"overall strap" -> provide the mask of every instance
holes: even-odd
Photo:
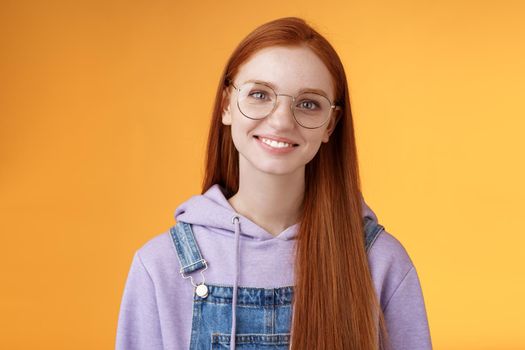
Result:
[[[207,267],[206,261],[203,258],[197,244],[190,224],[183,222],[177,222],[176,225],[170,228],[170,234],[174,244],[181,267],[180,272],[182,275],[196,271]]]
[[[384,227],[369,217],[365,217],[363,221],[364,230],[365,246],[366,252],[368,252],[378,236],[381,231],[384,230]]]
[[[170,234],[174,244],[181,267],[180,272],[182,275],[196,271],[207,267],[206,259],[204,260],[197,244],[190,224],[183,222],[178,222],[176,225],[170,228]],[[363,227],[366,251],[368,252],[371,247],[384,227],[369,217],[365,217],[363,221]]]

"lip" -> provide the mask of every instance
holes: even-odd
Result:
[[[295,146],[289,147],[279,148],[275,148],[263,142],[258,136],[254,136],[255,142],[257,143],[267,152],[274,155],[281,155],[289,153],[294,151],[296,148]]]
[[[283,142],[291,144],[295,146],[298,145],[298,144],[291,140],[283,137],[281,137],[265,134],[259,134],[254,136],[259,139],[262,138],[264,138],[277,141],[278,142]]]

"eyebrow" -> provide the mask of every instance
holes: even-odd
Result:
[[[327,93],[324,90],[312,88],[303,88],[299,90],[297,94],[300,94],[306,92],[311,92],[319,94],[324,96],[330,100]],[[275,84],[265,81],[254,79],[248,79],[250,80],[246,80],[243,84],[248,83],[259,83],[261,84],[270,86],[273,90],[278,90]]]

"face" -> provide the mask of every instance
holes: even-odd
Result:
[[[323,142],[328,142],[336,123],[336,113],[332,111],[329,121],[319,128],[313,129],[304,128],[295,121],[291,107],[292,99],[288,96],[278,96],[276,106],[272,113],[263,119],[255,120],[245,117],[240,111],[237,105],[237,90],[230,88],[225,95],[225,109],[222,116],[222,124],[231,126],[232,139],[239,154],[241,166],[248,166],[251,171],[258,171],[270,174],[282,175],[300,172],[304,173],[305,165],[315,156]],[[297,96],[302,89],[320,90],[330,101],[334,102],[334,84],[330,72],[318,56],[311,49],[304,47],[289,47],[275,46],[260,50],[240,66],[237,74],[233,79],[233,83],[237,88],[250,80],[266,82],[273,86],[276,93]],[[286,141],[284,145],[274,141]]]

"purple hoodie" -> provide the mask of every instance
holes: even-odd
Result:
[[[198,245],[203,256],[209,264],[205,274],[206,282],[212,284],[271,288],[294,285],[293,255],[295,240],[299,224],[292,225],[278,235],[274,236],[242,215],[237,214],[217,184],[203,194],[194,196],[180,205],[175,212],[176,220],[191,224]],[[117,328],[116,349],[189,349],[192,323],[192,309],[194,288],[188,279],[183,279],[179,272],[180,266],[169,230],[150,240],[135,252],[123,294]],[[416,270],[405,249],[395,237],[383,230],[376,238],[367,255],[375,288],[383,310],[393,350],[423,350],[432,349],[431,341],[423,296]],[[377,216],[362,200],[363,216],[367,216],[377,222]],[[235,227],[231,218],[236,215],[240,216],[240,237],[235,239]],[[192,273],[197,282],[201,280],[199,272]],[[236,255],[236,242],[241,248]]]

